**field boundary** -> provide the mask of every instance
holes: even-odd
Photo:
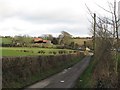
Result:
[[[63,55],[53,56],[49,55],[51,56],[32,56],[32,57],[30,56],[26,57],[28,56],[20,57],[2,57],[3,64],[2,68],[3,66],[3,78],[2,82],[3,84],[3,88],[20,88],[31,84],[32,83],[36,82],[36,81],[44,79],[49,76],[54,74],[64,69],[65,68],[70,67],[79,61],[80,61],[80,60],[84,55],[81,53],[77,53],[75,54]],[[9,78],[10,77],[12,78]]]

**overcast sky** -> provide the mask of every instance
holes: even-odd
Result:
[[[12,36],[17,35],[22,35],[26,34],[32,36],[40,36],[44,34],[52,34],[53,36],[57,36],[59,35],[61,31],[66,31],[70,33],[71,35],[76,36],[91,36],[90,29],[89,31],[90,25],[88,19],[91,20],[91,19],[87,12],[89,11],[86,9],[85,2],[87,5],[91,10],[92,11],[97,13],[100,15],[109,15],[95,4],[98,4],[107,9],[108,9],[108,1],[113,3],[115,1],[113,0],[0,0],[0,35],[4,36],[8,36],[8,35]],[[116,0],[118,1],[120,0]]]

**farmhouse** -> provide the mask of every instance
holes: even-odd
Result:
[[[46,43],[51,44],[51,41],[49,40],[45,40],[41,38],[34,38],[33,42],[38,44],[42,43]]]
[[[42,43],[43,41],[43,39],[41,38],[34,38],[33,42],[36,43]]]
[[[43,40],[43,43],[47,43],[49,41],[47,40]]]

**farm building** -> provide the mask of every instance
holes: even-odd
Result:
[[[51,41],[49,40],[45,40],[41,38],[34,38],[33,42],[35,43],[39,43],[37,44],[42,43],[46,43],[51,44]]]
[[[33,42],[36,43],[42,43],[43,41],[43,39],[41,38],[34,38]]]

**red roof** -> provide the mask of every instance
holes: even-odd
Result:
[[[48,42],[48,40],[43,40],[43,42]]]
[[[43,39],[41,38],[34,38],[34,41],[43,41]]]

